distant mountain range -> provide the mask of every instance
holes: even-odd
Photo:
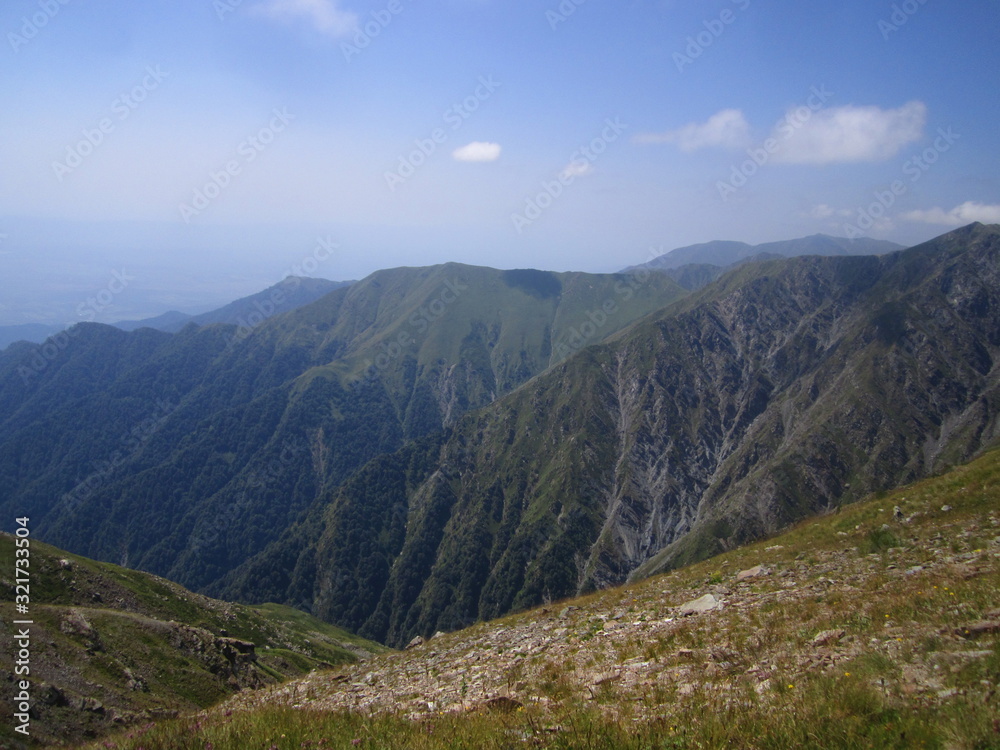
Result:
[[[882,254],[902,248],[894,243],[863,238],[855,240],[818,235],[808,237],[753,246],[738,242],[717,241],[676,249],[642,266],[671,271],[671,277],[687,289],[696,289],[717,277],[727,267],[755,256],[842,255]],[[273,304],[277,312],[285,312],[308,303],[341,286],[350,285],[352,281],[333,282],[321,279],[291,277],[267,289],[206,313],[194,315],[174,310],[151,318],[116,322],[114,326],[130,331],[145,327],[172,333],[191,322],[201,325],[224,323],[235,325],[260,313],[259,306],[269,310]],[[0,351],[16,341],[39,343],[63,330],[66,326],[42,324],[0,325]],[[274,305],[275,296],[282,301]],[[628,273],[638,267],[624,269]]]
[[[139,320],[127,320],[114,323],[115,327],[128,331],[147,328],[173,333],[191,323],[201,326],[219,323],[234,325],[257,325],[261,318],[288,311],[309,303],[340,287],[351,285],[351,281],[338,282],[312,278],[290,276],[281,282],[258,293],[235,301],[221,308],[200,314],[193,315],[177,311],[169,311],[158,316]],[[0,326],[0,351],[16,341],[40,343],[66,329],[66,326],[39,324],[23,324],[10,326]]]
[[[257,325],[263,319],[278,313],[290,311],[316,300],[334,290],[355,283],[350,281],[338,282],[314,278],[289,276],[281,282],[265,290],[233,302],[221,308],[198,315],[190,315],[172,310],[157,317],[134,321],[121,321],[113,325],[123,330],[132,331],[144,327],[173,333],[191,323],[201,326],[217,323],[251,327]]]
[[[677,269],[690,265],[706,265],[726,267],[757,257],[762,260],[771,257],[795,257],[808,255],[833,256],[881,255],[903,249],[900,245],[891,242],[866,238],[850,239],[818,234],[803,238],[752,245],[741,242],[727,241],[713,241],[679,248],[659,256],[642,265],[647,268],[665,270]]]
[[[57,346],[14,345],[0,354],[0,512],[31,515],[39,537],[75,552],[156,572],[203,592],[249,602],[278,601],[388,644],[614,584],[710,555],[772,532],[801,518],[935,472],[1000,440],[1000,227],[975,224],[909,250],[860,257],[841,252],[745,262],[685,286],[646,267],[609,275],[496,270],[455,264],[383,271],[285,313],[183,328],[175,334],[80,324]]]

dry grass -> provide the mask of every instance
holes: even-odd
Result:
[[[964,631],[971,624],[1000,616],[1000,455],[995,452],[951,473],[801,525],[782,536],[667,575],[567,603],[579,608],[560,615],[561,603],[440,637],[421,648],[384,657],[333,678],[315,674],[283,689],[241,697],[203,715],[134,731],[93,746],[151,750],[182,747],[242,750],[249,748],[722,748],[1000,748],[1000,640],[995,632],[973,637]],[[721,610],[677,620],[671,608],[714,589],[725,600]],[[521,704],[511,712],[489,710],[485,699],[501,694]],[[737,584],[736,572],[763,563],[771,574]],[[818,646],[814,639],[826,630],[839,632],[828,644]],[[370,674],[377,675],[376,687],[364,687]],[[896,504],[908,521],[893,519]],[[622,625],[605,630],[609,617]]]

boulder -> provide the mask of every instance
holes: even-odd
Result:
[[[711,594],[707,594],[698,599],[687,602],[681,605],[678,609],[678,613],[681,615],[698,614],[716,609],[720,607],[722,602]]]

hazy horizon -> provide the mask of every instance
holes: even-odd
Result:
[[[378,269],[453,261],[494,267],[605,272],[647,261],[651,253],[718,239],[760,243],[813,235],[868,236],[910,246],[972,221],[1000,222],[1000,138],[994,76],[1000,57],[992,38],[1000,13],[996,3],[978,0],[957,7],[918,1],[809,6],[782,1],[720,0],[696,5],[654,0],[615,6],[584,0],[558,0],[538,6],[482,0],[449,0],[426,8],[401,0],[188,0],[135,4],[114,0],[96,6],[64,0],[16,0],[0,9],[6,60],[0,79],[12,105],[0,125],[0,325],[31,322],[58,323],[124,274],[131,279],[95,319],[110,321],[222,304],[268,287],[311,256],[320,240],[337,245],[309,275],[335,280],[360,279]]]

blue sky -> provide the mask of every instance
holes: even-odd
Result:
[[[339,246],[312,274],[333,279],[359,278],[378,268],[455,260],[492,266],[607,271],[645,261],[651,252],[719,238],[761,242],[817,233],[869,235],[911,245],[972,221],[1000,222],[1000,100],[998,90],[1000,6],[995,0],[820,3],[797,0],[666,0],[517,2],[512,0],[156,0],[7,0],[0,11],[0,91],[0,272],[9,281],[0,292],[0,323],[57,316],[31,300],[103,287],[113,269],[129,266],[145,305],[185,307],[260,290],[312,255],[320,237]],[[158,312],[116,302],[107,316]]]

